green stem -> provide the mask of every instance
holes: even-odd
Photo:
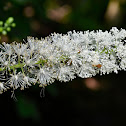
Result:
[[[21,69],[24,76],[25,76],[24,69],[23,71],[23,66],[21,66]],[[23,65],[24,63],[24,58],[23,60]]]
[[[21,66],[21,70],[24,76],[25,76],[24,69],[23,71],[23,66]]]
[[[26,64],[20,64],[22,63],[14,65],[13,66],[9,66],[9,67],[12,71],[13,68],[20,68],[24,66]],[[1,69],[0,67],[0,71],[4,71],[6,68],[7,67],[2,67]]]
[[[20,58],[18,58],[18,64],[12,66],[8,66],[10,69],[11,70],[18,68],[22,68],[20,69],[24,68],[22,67],[26,65],[23,60],[23,63],[20,63],[19,59],[20,61]],[[40,59],[37,63],[34,63],[40,65],[41,63],[43,67],[44,63],[45,62],[47,61],[43,60]],[[4,71],[6,68],[7,67],[2,67],[1,66],[0,71]],[[24,71],[22,71],[22,72],[23,72]]]

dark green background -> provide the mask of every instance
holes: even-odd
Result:
[[[93,78],[100,83],[100,88],[96,90],[88,88],[85,84],[85,79],[77,78],[71,82],[67,83],[61,83],[57,81],[50,85],[45,88],[45,97],[41,98],[40,95],[41,89],[37,85],[24,90],[25,91],[17,90],[15,91],[15,95],[18,101],[14,101],[11,97],[12,92],[9,90],[1,95],[0,96],[0,107],[1,121],[5,123],[10,123],[18,125],[22,125],[26,124],[31,125],[72,125],[79,126],[83,125],[88,126],[122,126],[126,125],[126,87],[125,73],[126,72],[122,71],[117,74],[112,73],[108,75],[104,75],[102,76],[98,75]],[[32,36],[40,38],[45,37],[49,35],[54,32],[63,33],[67,33],[67,31],[76,30],[76,31],[93,30],[101,29],[104,30],[108,30],[112,27],[115,26],[119,28],[126,28],[126,4],[125,0],[118,0],[118,14],[111,20],[111,15],[106,18],[106,14],[108,10],[108,7],[111,1],[107,0],[0,0],[0,20],[4,21],[10,16],[14,17],[16,25],[12,30],[7,36],[2,36],[2,40],[3,40],[9,43],[13,41],[21,42],[23,39],[26,41],[27,36]],[[63,17],[63,12],[65,14]]]

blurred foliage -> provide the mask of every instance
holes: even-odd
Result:
[[[39,117],[39,113],[36,106],[35,102],[31,100],[26,98],[27,97],[23,97],[21,94],[20,97],[17,98],[20,99],[17,103],[16,101],[17,111],[19,114],[21,118],[26,119],[31,119],[35,121],[41,119]]]
[[[17,25],[13,22],[14,20],[14,18],[13,17],[9,17],[5,22],[5,23],[2,21],[0,21],[0,33],[2,33],[2,35],[6,35],[8,34],[6,33],[11,31],[11,27],[15,27]]]
[[[55,83],[45,88],[45,97],[41,99],[38,92],[41,92],[41,89],[36,85],[22,91],[19,90],[15,92],[18,101],[16,103],[11,99],[9,99],[10,95],[11,95],[9,91],[4,93],[5,94],[0,95],[1,103],[1,113],[3,120],[9,119],[12,120],[14,119],[17,120],[17,124],[23,124],[28,121],[29,125],[36,123],[42,124],[39,121],[47,125],[50,124],[66,124],[79,126],[80,125],[92,126],[99,125],[106,126],[111,126],[126,125],[124,114],[126,113],[126,108],[125,110],[126,103],[125,99],[126,95],[125,76],[125,72],[121,71],[118,75],[112,74],[101,76],[97,75],[96,77],[85,79],[80,79],[78,78],[68,83],[61,83],[56,81]],[[9,17],[13,17],[17,26],[6,35],[5,34],[1,36],[1,42],[5,41],[6,42],[10,43],[13,41],[21,42],[23,39],[26,40],[27,36],[32,36],[40,38],[45,37],[49,35],[54,32],[63,33],[67,33],[67,31],[75,30],[77,31],[92,30],[100,29],[105,30],[109,30],[113,26],[126,29],[126,0],[0,0],[0,20],[5,21]]]
[[[28,36],[43,37],[47,36],[53,32],[66,33],[67,31],[74,30],[83,30],[81,31],[88,30],[93,30],[100,29],[107,30],[111,28],[112,26],[123,27],[125,28],[125,18],[126,14],[124,13],[125,11],[126,2],[124,2],[121,0],[117,1],[117,4],[119,4],[118,8],[116,9],[117,13],[115,13],[115,16],[112,20],[111,17],[108,13],[108,7],[112,0],[103,0],[105,1],[98,0],[92,1],[94,0],[77,0],[79,1],[73,0],[21,0],[6,0],[8,1],[1,0],[0,6],[1,6],[0,10],[1,20],[5,20],[6,18],[10,16],[14,17],[17,26],[14,31],[13,31],[7,36],[8,38],[8,42],[11,42],[17,40],[17,41],[21,41]],[[113,9],[115,5],[114,3],[113,7]],[[119,15],[119,19],[117,19],[118,17]],[[120,20],[118,21],[115,20]]]

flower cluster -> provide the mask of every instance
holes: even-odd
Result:
[[[10,44],[4,43],[0,44],[0,93],[10,88],[14,90],[18,88],[22,90],[32,85],[37,83],[41,87],[43,87],[54,82],[56,80],[67,82],[75,78],[78,76],[82,78],[88,78],[96,75],[97,74],[101,75],[106,73],[108,74],[112,72],[118,73],[118,70],[126,70],[126,45],[125,47],[126,39],[125,41],[126,34],[126,30],[123,29],[119,30],[114,26],[109,32],[107,31],[104,32],[100,30],[96,31],[72,32],[71,31],[64,35],[56,33],[52,34],[44,39],[39,40],[32,37],[27,37],[27,43],[18,43],[14,42]]]

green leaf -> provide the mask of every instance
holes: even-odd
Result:
[[[21,116],[23,118],[31,118],[35,120],[39,120],[40,115],[39,115],[36,104],[35,105],[35,101],[28,99],[25,98],[21,96],[20,97],[17,103],[17,109],[19,116]]]

